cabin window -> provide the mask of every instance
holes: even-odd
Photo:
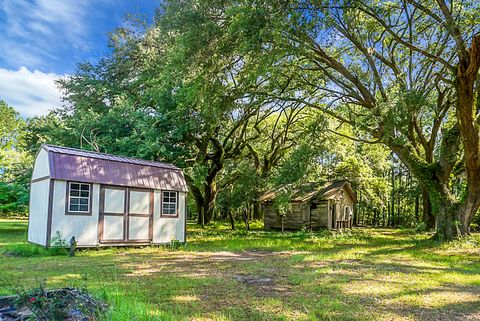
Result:
[[[167,191],[163,191],[162,194],[162,215],[169,216],[176,216],[177,214],[177,200],[178,194],[177,192]]]
[[[90,207],[91,185],[83,183],[69,182],[68,197],[68,212],[73,213],[90,213]]]

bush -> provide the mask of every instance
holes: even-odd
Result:
[[[177,240],[171,240],[169,244],[168,242],[165,246],[167,249],[172,250],[177,250],[184,246],[185,245],[181,242]]]
[[[428,229],[428,227],[426,223],[422,222],[419,223],[415,226],[414,231],[418,233],[422,232],[426,232]]]
[[[52,238],[50,242],[50,246],[53,247],[65,248],[69,247],[69,243],[63,238],[60,231],[56,231],[55,235]]]
[[[0,182],[0,216],[4,217],[15,216],[26,216],[28,209],[29,194],[26,188],[19,184],[13,184],[2,182]]]
[[[473,232],[480,232],[480,229],[479,224],[473,223],[470,226],[470,231]]]

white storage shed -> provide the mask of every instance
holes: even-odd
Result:
[[[186,242],[186,199],[187,187],[182,171],[178,168],[170,164],[117,156],[71,148],[43,144],[36,157],[31,181],[28,241],[48,247],[53,237],[59,233],[64,240],[69,241],[73,235],[79,247],[91,247],[111,245],[132,245],[169,243],[173,240]]]

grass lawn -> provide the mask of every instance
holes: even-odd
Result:
[[[259,229],[248,233],[244,231],[230,232],[224,224],[202,230],[197,225],[188,225],[188,245],[177,250],[160,247],[128,248],[114,248],[80,251],[76,257],[54,256],[45,251],[36,251],[29,257],[0,254],[0,294],[12,293],[14,287],[35,287],[42,280],[46,280],[48,287],[74,286],[87,288],[90,293],[108,302],[113,307],[105,320],[480,320],[480,234],[467,239],[442,245],[429,240],[428,234],[416,234],[409,230],[389,229],[356,229],[352,232],[330,235],[326,233],[288,233],[264,232]],[[0,253],[20,248],[29,249],[32,245],[25,245],[27,222],[0,220]],[[241,282],[257,278],[272,278],[263,282]]]

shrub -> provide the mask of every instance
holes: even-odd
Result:
[[[40,320],[65,320],[68,315],[65,310],[66,305],[67,306],[66,302],[63,302],[62,298],[49,298],[45,286],[45,282],[42,282],[39,287],[29,290],[25,290],[18,293],[18,297],[16,301],[16,306],[19,308],[26,306],[30,309],[36,318]]]
[[[171,240],[170,243],[166,244],[166,248],[172,250],[177,250],[183,246],[185,245],[181,242],[177,240]]]
[[[423,222],[418,223],[415,227],[414,230],[414,231],[418,233],[422,232],[426,232],[428,230],[428,226]]]
[[[0,182],[0,217],[19,216],[26,216],[28,209],[29,194],[27,189],[23,186],[19,184],[12,184],[4,182]]]
[[[50,242],[50,246],[53,247],[58,247],[65,248],[69,247],[69,245],[67,241],[63,238],[60,231],[56,231],[55,235],[52,238]]]
[[[470,226],[470,231],[473,232],[480,232],[479,224],[473,223]]]

